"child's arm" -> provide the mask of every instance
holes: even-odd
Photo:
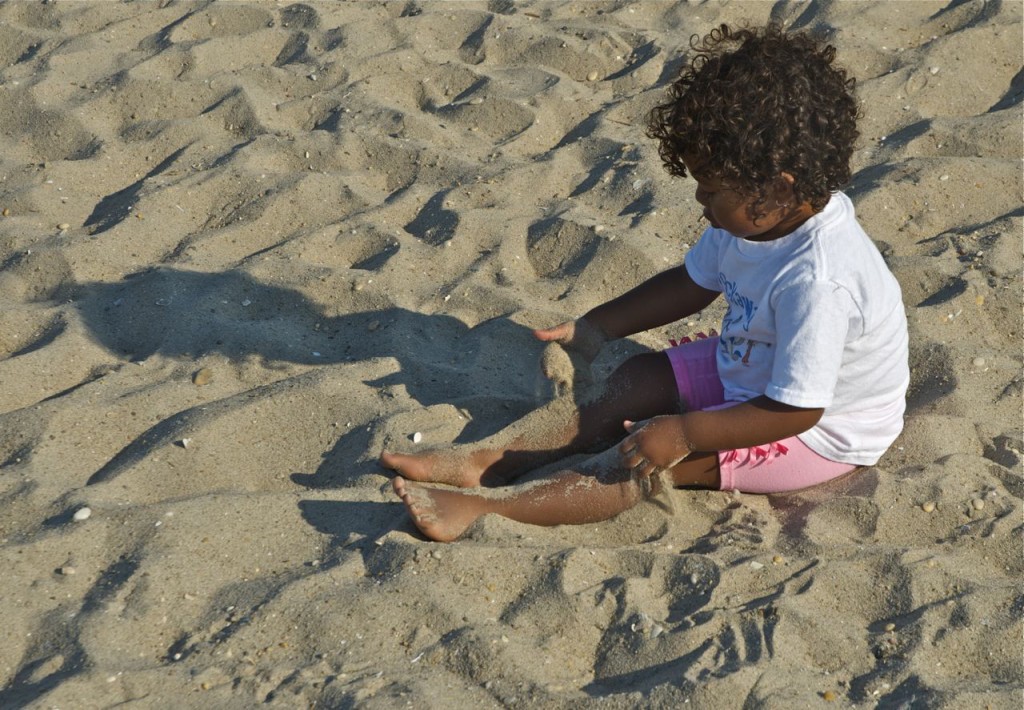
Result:
[[[657,469],[670,468],[691,453],[701,451],[718,451],[758,446],[800,434],[814,426],[820,418],[824,410],[820,408],[804,409],[781,403],[762,395],[740,404],[723,409],[654,417],[638,428],[631,421],[625,424],[631,433],[619,446],[623,465],[643,475],[649,475]]]
[[[680,265],[660,273],[620,296],[591,310],[583,317],[606,333],[611,338],[620,338],[674,322],[704,309],[718,297],[719,293],[699,286],[692,280],[684,265]]]
[[[603,342],[627,336],[676,321],[704,309],[714,301],[719,293],[698,286],[689,275],[684,266],[680,265],[656,275],[624,294],[593,309],[576,321],[561,324],[552,328],[535,330],[534,334],[541,340],[559,342],[587,353],[592,352],[591,359]]]

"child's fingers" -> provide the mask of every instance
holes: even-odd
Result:
[[[637,446],[637,442],[630,436],[623,440],[618,447],[620,465],[627,470],[634,470],[646,464],[646,460],[639,451]]]
[[[629,467],[632,472],[639,477],[648,478],[659,473],[664,470],[660,467],[644,458],[641,457],[637,463],[630,467]]]
[[[621,441],[618,447],[618,452],[624,456],[632,454],[637,451],[637,443],[631,435]]]
[[[573,322],[566,322],[550,328],[540,329],[535,329],[533,333],[535,337],[542,341],[548,342],[553,341],[566,341],[571,339],[573,334]]]
[[[534,336],[541,341],[548,342],[554,341],[559,339],[559,332],[557,328],[552,328],[548,329],[538,329],[533,331]]]
[[[639,443],[633,435],[625,438],[619,445],[620,463],[623,468],[632,472],[635,476],[648,477],[658,470],[657,466],[646,458],[639,448]],[[636,427],[636,423],[627,420],[625,424],[629,427]]]
[[[639,422],[635,422],[630,420],[624,420],[623,424],[626,431],[631,434],[635,433],[639,431],[645,427],[650,421],[649,418],[648,420],[643,420]]]

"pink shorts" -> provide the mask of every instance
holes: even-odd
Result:
[[[833,479],[856,468],[853,464],[835,462],[818,455],[795,436],[760,446],[718,452],[721,489],[757,493],[774,493],[798,490]],[[703,410],[708,411],[735,406],[739,402],[725,402],[722,383],[718,375],[716,357],[719,341],[716,336],[677,345],[665,351],[673,368],[681,401],[685,411]]]

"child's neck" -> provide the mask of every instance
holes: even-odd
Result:
[[[787,236],[795,231],[817,213],[808,202],[806,202],[792,208],[783,214],[781,218],[772,228],[761,234],[745,237],[746,241],[764,242],[776,240]]]

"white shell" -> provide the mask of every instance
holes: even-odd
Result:
[[[422,440],[422,433],[420,432],[415,432],[412,436],[412,441],[415,445],[416,444],[420,443]]]
[[[90,508],[86,506],[79,509],[73,514],[73,520],[77,522],[83,521],[89,518],[92,512]]]

